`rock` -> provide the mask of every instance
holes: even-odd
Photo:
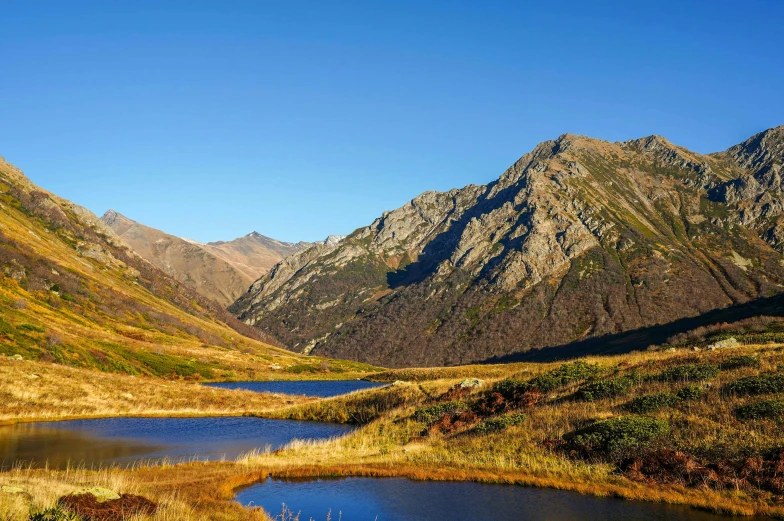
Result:
[[[96,498],[98,502],[104,502],[113,500],[120,499],[121,496],[112,490],[101,487],[91,487],[89,488],[85,488],[75,491],[72,495],[78,496],[79,495],[91,494]]]
[[[25,268],[21,265],[13,258],[8,265],[3,266],[3,271],[5,275],[9,277],[18,282],[22,280],[26,277],[26,272]]]
[[[272,364],[268,367],[273,370],[281,370],[283,369],[281,365],[277,364]]]
[[[24,360],[23,356],[19,354],[16,354],[9,357],[10,360],[18,361],[22,361]]]
[[[25,378],[30,379],[39,379],[40,377],[40,375],[36,374],[28,374],[30,375],[26,375]]]
[[[485,381],[477,378],[468,378],[461,381],[456,385],[462,388],[476,388],[482,386]]]
[[[728,348],[732,348],[736,347],[740,344],[736,338],[731,337],[726,339],[713,343],[707,346],[706,349],[711,350],[721,349]]]

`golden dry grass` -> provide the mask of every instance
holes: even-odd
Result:
[[[214,416],[252,414],[272,409],[311,401],[311,398],[216,388],[182,381],[168,381],[155,378],[104,373],[58,365],[28,361],[16,361],[0,358],[0,424],[11,422],[119,416]]]
[[[113,486],[158,500],[164,506],[154,519],[267,520],[265,512],[245,509],[232,501],[235,489],[270,477],[393,476],[434,480],[470,480],[571,490],[586,494],[689,505],[717,512],[747,515],[758,514],[784,518],[784,507],[753,491],[696,489],[672,485],[650,485],[634,482],[615,472],[612,464],[565,458],[542,447],[542,440],[559,437],[585,421],[624,414],[618,409],[630,396],[588,402],[565,399],[578,387],[577,383],[551,392],[539,405],[526,409],[526,424],[482,436],[469,430],[420,437],[424,425],[413,418],[414,411],[467,375],[487,380],[480,392],[499,379],[513,375],[529,378],[554,368],[559,364],[516,364],[512,366],[475,366],[468,370],[455,368],[415,370],[415,382],[401,383],[385,389],[361,391],[350,395],[288,406],[270,407],[262,416],[351,421],[357,411],[373,412],[361,418],[370,422],[344,437],[320,442],[293,442],[280,451],[254,451],[232,462],[192,463],[125,470],[83,471],[73,472],[17,469],[14,473],[0,474],[0,484],[52,483],[43,487],[57,492],[41,495],[36,504],[47,505],[59,493],[91,483],[108,483],[109,478],[120,480]],[[685,407],[654,413],[674,424],[673,441],[683,444],[716,444],[731,452],[739,447],[760,448],[782,441],[776,423],[759,422],[752,428],[733,417],[732,408],[745,399],[720,396],[717,390],[722,384],[748,374],[777,369],[784,359],[781,346],[750,346],[725,352],[658,351],[586,360],[600,365],[607,374],[637,370],[653,373],[696,356],[701,361],[714,362],[729,354],[752,354],[761,357],[761,367],[724,371],[713,381],[706,397]],[[636,395],[666,390],[668,383],[644,381],[632,391]]]

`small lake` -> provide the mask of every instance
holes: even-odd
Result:
[[[345,478],[332,480],[288,481],[270,479],[240,491],[235,498],[244,506],[261,506],[272,516],[280,516],[283,502],[301,520],[325,521],[331,508],[331,520],[352,521],[472,521],[476,520],[511,521],[583,521],[587,519],[609,521],[726,521],[732,519],[752,520],[715,515],[688,507],[587,496],[565,491],[463,482],[414,481],[403,478]]]
[[[0,427],[0,468],[7,468],[17,462],[42,466],[47,463],[52,468],[65,468],[68,464],[92,467],[168,458],[175,461],[191,459],[210,460],[231,459],[257,448],[262,449],[269,444],[274,451],[294,439],[323,439],[344,435],[353,429],[349,425],[244,417],[215,417],[211,418],[122,418],[26,423]]]
[[[355,391],[380,387],[388,384],[359,380],[337,380],[333,381],[257,381],[235,382],[223,382],[204,384],[210,386],[228,389],[240,389],[258,392],[287,394],[292,395],[301,395],[324,398],[347,394]]]

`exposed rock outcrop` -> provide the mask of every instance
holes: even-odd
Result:
[[[569,134],[543,143],[521,158],[493,183],[442,192],[427,192],[333,245],[319,245],[286,259],[258,281],[230,308],[240,319],[278,337],[292,349],[315,354],[348,358],[391,366],[457,364],[664,323],[782,291],[784,280],[781,168],[783,126],[758,135],[724,153],[700,155],[654,136],[616,144]]]

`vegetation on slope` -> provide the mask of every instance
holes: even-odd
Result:
[[[0,355],[120,373],[195,380],[210,379],[260,379],[273,375],[287,374],[293,377],[321,378],[366,373],[370,368],[362,365],[299,356],[269,345],[258,331],[238,321],[219,306],[172,279],[134,254],[90,212],[37,188],[12,166],[0,161]]]
[[[413,381],[263,412],[270,417],[339,421],[357,424],[359,429],[344,437],[319,443],[296,442],[277,452],[254,452],[231,463],[197,463],[120,471],[66,473],[18,469],[0,476],[0,485],[32,488],[36,482],[66,494],[80,487],[110,483],[119,491],[145,495],[162,506],[153,519],[267,519],[261,510],[247,511],[232,501],[234,488],[273,477],[402,476],[415,479],[466,480],[559,488],[600,495],[694,505],[718,512],[783,516],[784,483],[774,469],[781,466],[781,408],[784,392],[776,387],[749,386],[740,382],[776,380],[784,364],[784,349],[779,344],[707,350],[664,350],[603,358],[591,358],[563,364],[518,364],[470,367],[470,376],[485,381],[465,380],[464,368],[402,370],[385,373],[389,379],[411,374]],[[624,377],[633,382],[624,393],[585,399],[579,389]],[[33,493],[37,507],[52,506],[57,494]],[[26,511],[21,506],[13,519],[25,520]]]
[[[539,145],[492,183],[441,193],[427,192],[351,234],[335,247],[300,254],[276,267],[230,308],[243,320],[275,336],[293,350],[396,367],[454,365],[491,360],[544,347],[559,347],[624,332],[670,324],[682,319],[780,294],[783,282],[784,210],[779,174],[784,127],[776,128],[726,153],[707,156],[688,151],[656,136],[618,144],[568,134]],[[679,323],[665,337],[683,333]],[[743,158],[762,155],[765,161],[749,161]]]

